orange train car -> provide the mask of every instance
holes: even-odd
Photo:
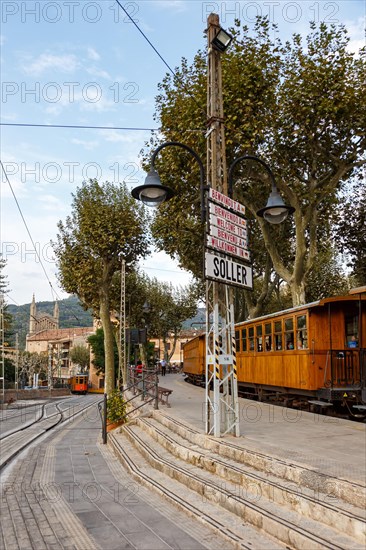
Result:
[[[69,378],[68,384],[72,393],[80,394],[84,394],[85,395],[88,391],[88,386],[89,378],[87,374],[83,374],[81,373]]]
[[[239,323],[235,327],[237,355],[237,373],[239,390],[260,397],[272,393],[312,398],[332,402],[352,401],[356,404],[366,403],[366,287],[351,290],[348,295],[323,299],[316,302]],[[183,371],[191,382],[204,383],[205,371],[205,336],[199,336],[184,345],[184,364]]]

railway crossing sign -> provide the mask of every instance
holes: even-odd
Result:
[[[228,257],[221,257],[210,251],[205,251],[205,275],[207,279],[211,279],[215,281],[230,285],[232,285],[247,289],[253,289],[253,282],[252,267],[248,265],[244,265],[235,261]]]

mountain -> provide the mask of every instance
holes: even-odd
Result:
[[[204,308],[198,308],[195,316],[191,318],[184,321],[182,328],[186,330],[189,329],[195,328],[196,329],[201,329],[205,328],[206,316],[206,309]]]
[[[90,311],[84,310],[76,296],[72,296],[59,301],[59,328],[84,327],[89,327],[93,326],[93,319]],[[26,335],[29,331],[30,309],[30,303],[18,306],[11,304],[7,304],[7,311],[12,317],[12,334],[18,333],[19,337],[19,350],[25,349],[25,343]],[[54,306],[54,302],[48,301],[36,302],[37,312],[44,312],[53,315]]]

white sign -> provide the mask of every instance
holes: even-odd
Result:
[[[219,228],[224,231],[227,231],[241,238],[246,239],[247,237],[247,232],[245,227],[237,225],[229,221],[223,219],[215,215],[210,214],[209,219],[210,227],[215,226]]]
[[[238,215],[220,206],[213,203],[209,203],[209,213],[218,217],[233,224],[246,228],[246,220]]]
[[[229,365],[233,364],[233,356],[231,355],[219,355],[219,364],[222,365]]]
[[[220,257],[206,250],[205,257],[205,268],[206,266],[205,274],[206,278],[210,279],[230,285],[238,286],[242,288],[253,289],[253,282],[252,267],[241,264],[227,257]]]
[[[210,199],[223,206],[241,214],[245,216],[245,206],[229,197],[214,189],[210,188],[209,191],[209,199]]]
[[[213,225],[210,228],[210,235],[223,240],[227,242],[235,245],[239,247],[247,249],[247,240],[245,234],[245,238],[240,237]]]
[[[219,365],[229,365],[233,364],[233,356],[231,355],[226,355],[220,354],[219,357]],[[215,364],[215,356],[213,355],[208,355],[207,358],[207,363],[210,364]]]
[[[230,243],[211,235],[207,235],[207,246],[215,249],[226,254],[229,254],[248,261],[250,260],[250,254],[248,250],[239,247],[234,244]]]

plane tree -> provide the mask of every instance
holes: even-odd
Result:
[[[255,214],[267,199],[270,183],[264,170],[255,161],[239,163],[235,171],[235,197],[246,205],[248,214],[260,226],[262,241],[252,253],[256,272],[269,287],[276,284],[274,273],[290,287],[293,306],[305,303],[307,281],[317,261],[320,235],[319,228],[331,223],[331,214],[337,203],[337,194],[349,179],[357,175],[366,161],[365,150],[366,140],[365,66],[366,47],[354,53],[349,50],[350,38],[344,26],[312,23],[306,38],[295,33],[290,41],[283,43],[267,20],[259,18],[252,34],[239,20],[230,31],[235,37],[231,47],[222,57],[223,94],[226,135],[226,153],[228,166],[240,156],[248,154],[256,155],[266,161],[274,173],[278,187],[287,203],[296,208],[294,216],[279,227],[272,227]],[[202,277],[203,226],[200,221],[199,176],[196,161],[188,154],[175,148],[165,148],[157,158],[156,166],[163,183],[175,189],[177,195],[160,209],[154,220],[152,231],[159,247],[198,277]],[[143,153],[147,168],[152,150],[163,141],[174,140],[187,144],[204,159],[206,154],[206,52],[199,51],[191,65],[184,59],[173,77],[168,74],[160,84],[156,104],[156,118],[161,128],[161,136],[151,138]],[[270,258],[272,269],[270,277],[262,276],[267,260],[266,253]]]
[[[120,270],[122,258],[126,263],[126,270],[131,269],[139,259],[148,255],[150,241],[147,214],[141,204],[134,200],[125,184],[100,183],[95,180],[90,180],[81,185],[72,196],[71,215],[67,217],[65,222],[59,221],[57,240],[53,245],[59,271],[58,276],[63,290],[77,295],[85,308],[92,308],[96,316],[100,318],[104,334],[106,391],[108,395],[114,388],[115,383],[114,364],[114,334],[111,318],[112,307],[110,301],[114,274]]]

